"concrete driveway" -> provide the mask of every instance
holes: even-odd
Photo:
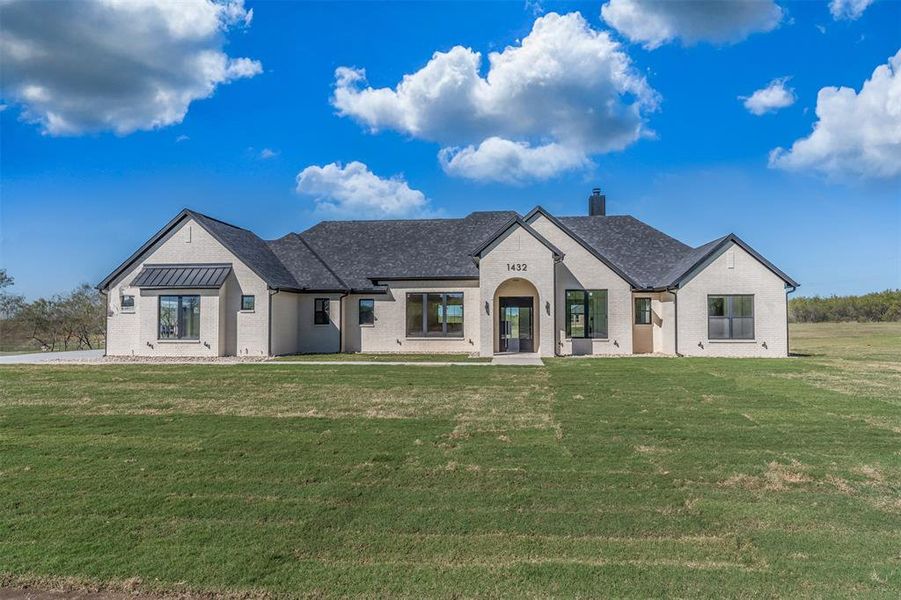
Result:
[[[67,351],[63,352],[46,352],[0,356],[0,365],[7,364],[36,364],[59,361],[74,361],[97,360],[103,357],[104,350],[99,349],[97,350]]]

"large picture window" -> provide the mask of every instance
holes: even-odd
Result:
[[[566,336],[570,338],[608,338],[608,316],[607,301],[608,297],[607,290],[566,290]]]
[[[200,295],[160,295],[159,300],[159,340],[199,340],[200,318]]]
[[[715,340],[754,340],[754,295],[710,295],[708,299],[708,339]]]
[[[407,293],[406,298],[406,337],[463,337],[463,292],[452,293]]]

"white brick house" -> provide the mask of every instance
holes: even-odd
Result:
[[[655,353],[700,356],[786,356],[788,351],[786,295],[799,285],[732,233],[694,249],[629,216],[605,216],[605,199],[596,189],[589,199],[589,217],[555,217],[538,206],[523,217],[513,212],[475,212],[462,219],[371,221],[328,221],[269,242],[246,230],[189,210],[181,212],[98,285],[108,298],[107,353],[111,355],[158,356],[264,356],[298,353],[363,352],[491,354],[528,351],[542,355]]]

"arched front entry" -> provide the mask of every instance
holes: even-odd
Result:
[[[512,278],[503,282],[497,289],[494,296],[494,325],[494,351],[499,353],[516,352],[539,352],[540,344],[540,330],[539,323],[540,317],[539,294],[533,283],[521,278]]]

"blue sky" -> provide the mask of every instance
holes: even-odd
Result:
[[[604,20],[600,3],[244,3],[240,17],[199,40],[230,58],[251,58],[216,75],[211,96],[195,90],[183,116],[161,113],[158,97],[131,97],[119,92],[116,70],[135,62],[106,60],[101,47],[81,48],[75,35],[67,52],[93,57],[103,77],[87,74],[54,87],[64,58],[40,67],[26,60],[5,69],[0,117],[0,264],[16,278],[16,290],[31,298],[66,290],[82,282],[97,282],[185,206],[250,229],[267,239],[307,228],[322,218],[424,215],[461,216],[473,210],[514,209],[524,213],[538,203],[556,214],[584,214],[589,190],[597,184],[606,192],[610,214],[631,214],[694,246],[733,231],[802,283],[801,294],[859,293],[901,286],[901,160],[899,76],[886,66],[901,49],[901,2],[876,1],[855,18],[834,18],[826,2],[776,2],[776,13],[750,18],[751,33],[705,30],[703,22],[688,30],[675,14],[655,15],[668,29],[638,31],[612,14]],[[434,54],[460,46],[482,53],[479,77],[488,76],[488,53],[519,46],[540,19],[579,12],[584,23],[572,46],[598,44],[597,32],[609,32],[609,48],[627,61],[629,82],[643,81],[648,90],[638,117],[626,115],[637,94],[611,89],[603,73],[540,90],[525,100],[495,90],[492,101],[509,102],[514,120],[536,117],[533,127],[520,130],[503,115],[481,120],[453,113],[460,103],[425,104],[415,125],[402,125],[397,114],[411,105],[396,101],[388,110],[360,91],[383,88],[392,94],[401,78],[421,70]],[[545,158],[522,167],[521,177],[486,157],[457,169],[438,160],[442,148],[478,147],[483,139],[495,136],[565,154],[571,162],[548,174]],[[558,101],[577,110],[612,104],[617,114],[585,123],[590,135],[558,132],[550,123]],[[397,195],[393,209],[367,199],[346,202],[348,163],[360,162],[371,192]],[[339,107],[333,99],[338,67],[365,68],[366,78],[349,88],[358,105]],[[764,115],[752,114],[742,99],[784,77],[783,94]],[[863,104],[861,90],[881,64],[884,74],[876,95],[889,88],[887,117]],[[809,137],[815,124],[833,133],[826,148],[820,138],[776,165],[768,162],[769,153]],[[196,46],[136,42],[143,55],[158,53],[168,65]],[[634,125],[621,149],[605,148],[608,129],[618,124]],[[830,86],[851,88],[850,105],[828,103],[817,92]],[[28,20],[5,18],[7,39],[29,39]],[[125,88],[142,75],[140,60],[123,78]],[[52,94],[78,84],[64,101]],[[43,95],[27,91],[37,80],[47,91]],[[309,168],[301,192],[297,175]],[[875,134],[854,134],[857,125]],[[65,116],[62,126],[47,115]],[[184,86],[181,72],[171,78]]]

